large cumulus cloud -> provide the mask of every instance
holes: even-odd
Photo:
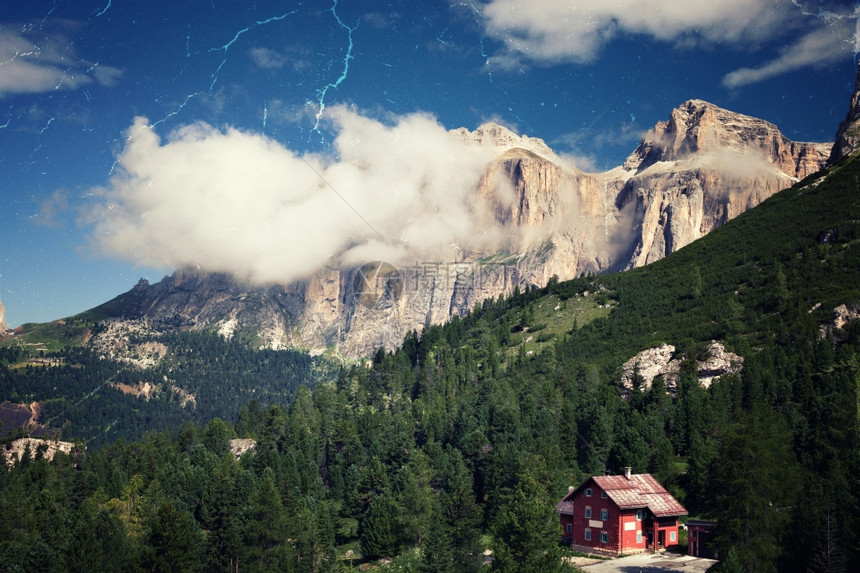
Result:
[[[127,132],[128,140],[117,161],[117,170],[105,187],[94,190],[97,205],[89,212],[95,245],[105,254],[151,267],[197,267],[203,270],[227,272],[257,283],[286,282],[302,278],[327,265],[335,267],[379,259],[403,264],[417,259],[450,260],[463,245],[473,246],[497,240],[475,193],[476,187],[495,151],[469,143],[451,134],[427,114],[412,114],[382,122],[342,106],[328,110],[336,135],[332,155],[298,154],[264,135],[196,123],[175,130],[163,140],[144,118],[137,118]]]

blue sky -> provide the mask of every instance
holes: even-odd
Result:
[[[131,288],[141,276],[156,281],[180,265],[227,271],[258,282],[294,279],[321,267],[399,255],[390,242],[429,246],[409,256],[439,256],[430,237],[464,232],[471,222],[458,214],[475,206],[462,197],[485,158],[450,146],[444,131],[494,120],[528,136],[538,137],[588,171],[618,166],[645,132],[686,99],[697,98],[775,123],[790,139],[829,142],[847,109],[855,78],[860,5],[845,1],[757,0],[618,1],[534,0],[361,2],[357,0],[235,1],[29,0],[0,6],[0,274],[0,293],[10,325],[51,320],[83,311]]]

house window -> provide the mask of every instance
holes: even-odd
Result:
[[[636,542],[637,544],[641,544],[643,539],[642,531],[640,530],[638,530],[636,536]]]
[[[603,530],[600,534],[600,542],[603,543],[608,543],[609,541],[609,536],[608,532],[604,531]]]
[[[604,508],[600,510],[600,520],[605,521],[609,520],[609,514],[608,509]]]
[[[605,491],[601,491],[601,498],[602,498],[606,499],[608,496],[606,492]]]
[[[677,532],[675,531],[671,531],[670,534],[670,542],[675,543],[677,540]]]
[[[590,488],[586,488],[584,491],[584,495],[587,497],[591,497],[593,493],[593,490]]]
[[[642,521],[644,512],[644,511],[640,509],[636,511],[636,520],[638,521]]]
[[[591,539],[591,530],[590,528],[586,528],[584,534],[584,539],[590,541]]]
[[[568,523],[567,525],[566,523],[566,530],[568,533],[572,532],[572,524]]]
[[[591,518],[592,516],[592,510],[590,506],[586,506],[585,509],[585,517],[587,518]]]

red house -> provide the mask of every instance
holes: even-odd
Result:
[[[651,474],[633,474],[627,467],[623,476],[595,476],[588,479],[576,489],[572,490],[555,505],[560,518],[564,538],[575,549],[582,552],[612,556],[658,550],[678,544],[678,517],[687,514],[686,510]]]

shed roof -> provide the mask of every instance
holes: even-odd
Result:
[[[566,495],[556,506],[558,512],[562,514],[562,509],[573,511],[565,504],[572,504],[576,495],[590,483],[593,483],[605,492],[609,498],[621,509],[636,509],[647,508],[655,517],[666,517],[688,514],[686,509],[650,474],[631,474],[629,478],[623,475],[615,476],[594,476],[590,478],[577,488]]]
[[[563,499],[557,503],[556,507],[556,511],[558,514],[569,515],[573,515],[574,511],[573,502],[566,499]]]

